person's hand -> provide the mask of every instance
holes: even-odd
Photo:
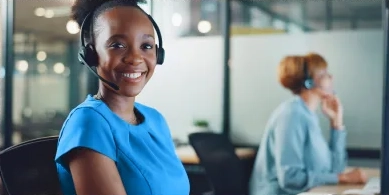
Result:
[[[343,108],[339,98],[333,95],[334,96],[329,96],[322,100],[322,110],[325,115],[330,119],[332,128],[337,129],[341,129],[343,126]]]
[[[367,179],[367,177],[366,175],[361,169],[357,168],[352,170],[351,171],[340,174],[338,178],[339,178],[339,183],[348,184],[362,184],[366,183]]]

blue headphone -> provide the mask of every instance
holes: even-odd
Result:
[[[314,86],[314,82],[313,78],[309,75],[308,65],[305,59],[304,59],[303,63],[303,67],[304,75],[303,84],[304,88],[308,89],[312,89]]]

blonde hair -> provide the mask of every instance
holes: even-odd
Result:
[[[326,69],[328,65],[325,59],[321,55],[314,53],[310,53],[304,56],[296,56],[298,55],[287,56],[282,59],[278,67],[278,79],[282,86],[292,91],[292,93],[297,94],[301,93],[304,87],[303,84],[305,78],[304,71],[304,63],[306,63],[308,72],[308,76],[313,77],[314,73],[318,70]]]

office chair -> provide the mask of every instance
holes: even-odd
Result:
[[[245,174],[242,162],[236,154],[234,146],[227,137],[221,134],[201,132],[197,133],[193,133],[189,135],[189,143],[191,144],[200,160],[200,163],[204,168],[212,186],[214,195],[244,195],[248,194],[248,183]]]
[[[56,167],[54,160],[56,152],[58,137],[56,136],[51,136],[30,140],[8,148],[0,152],[0,172],[5,190],[8,195],[62,195]]]

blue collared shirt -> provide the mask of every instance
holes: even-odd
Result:
[[[347,164],[346,141],[346,131],[332,129],[329,143],[324,139],[319,123],[318,117],[315,112],[310,111],[301,98],[297,96],[283,103],[272,113],[265,130],[256,159],[250,183],[250,195],[288,195],[297,194],[318,186],[338,183],[338,174],[344,171]]]

